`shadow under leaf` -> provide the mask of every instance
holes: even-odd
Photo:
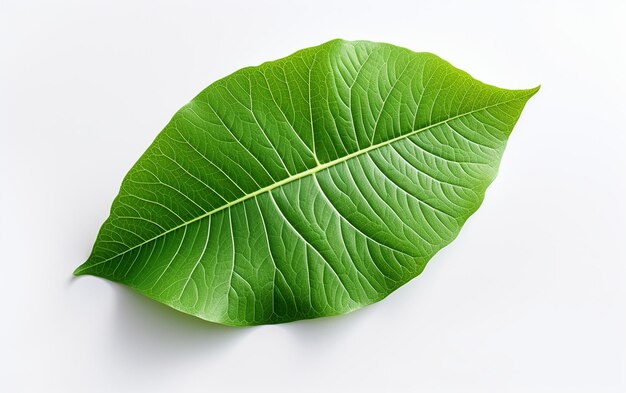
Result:
[[[233,328],[205,321],[195,317],[185,314],[145,297],[122,285],[111,283],[114,288],[117,299],[117,305],[112,321],[111,350],[139,361],[145,366],[154,363],[161,365],[167,363],[182,365],[192,359],[201,358],[206,359],[224,352],[236,342],[253,331],[248,328]]]

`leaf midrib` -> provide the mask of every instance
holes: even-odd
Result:
[[[81,265],[75,270],[74,274],[79,274],[84,270],[102,264],[119,257],[131,251],[190,224],[195,222],[250,199],[266,192],[270,192],[274,189],[289,183],[317,173],[361,155],[404,139],[462,117],[515,101],[523,100],[526,96],[500,102],[459,114],[436,123],[414,130],[402,135],[356,151],[347,155],[317,166],[307,170],[290,176],[284,179],[236,199],[188,221],[182,223],[164,232],[111,257],[88,266]]]

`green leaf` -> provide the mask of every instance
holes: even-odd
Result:
[[[275,323],[347,313],[380,300],[420,273],[433,255],[456,237],[465,221],[480,206],[487,186],[494,180],[507,139],[527,100],[539,89],[507,90],[483,84],[431,53],[417,53],[388,44],[335,40],[256,67],[244,68],[214,83],[177,112],[125,178],[88,260],[75,271],[75,275],[90,274],[125,284],[143,294],[183,312],[226,325],[249,325]]]

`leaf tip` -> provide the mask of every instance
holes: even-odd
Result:
[[[529,89],[529,91],[531,94],[531,96],[537,93],[541,88],[541,84],[537,85],[536,87]]]
[[[531,98],[540,90],[541,86],[542,85],[536,85],[538,86],[529,89],[513,90],[514,95],[525,103]]]

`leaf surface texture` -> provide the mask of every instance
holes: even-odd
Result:
[[[483,84],[433,54],[415,52],[387,44],[335,40],[259,66],[244,68],[214,83],[177,112],[125,178],[88,259],[74,274],[90,274],[119,282],[176,309],[210,321],[231,325],[249,325],[284,322],[346,313],[382,299],[420,273],[433,255],[456,237],[465,221],[481,204],[486,188],[494,180],[507,139],[525,104],[537,90],[506,90]]]

